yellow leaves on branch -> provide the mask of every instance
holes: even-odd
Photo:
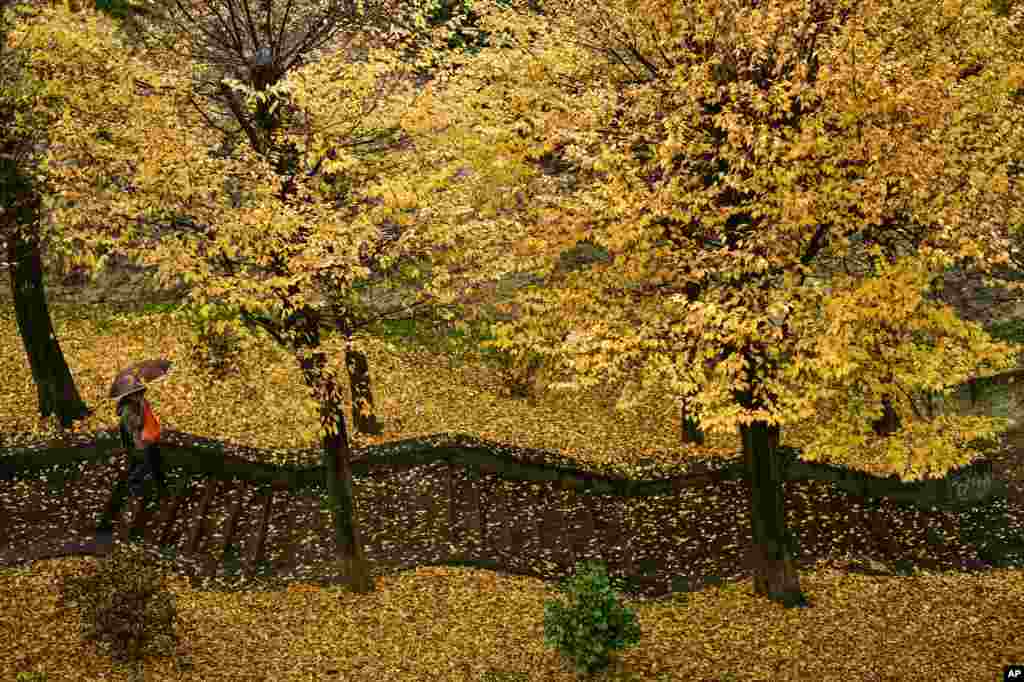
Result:
[[[850,462],[869,470],[898,472],[904,481],[919,478],[928,471],[942,475],[949,468],[965,464],[975,455],[966,445],[973,439],[989,438],[1007,425],[1003,419],[945,417],[922,421],[906,397],[925,391],[947,391],[981,370],[1001,371],[1014,365],[1015,346],[990,340],[977,324],[959,320],[950,308],[923,302],[920,292],[930,277],[919,259],[907,257],[890,266],[882,261],[878,276],[854,283],[849,291],[834,291],[825,308],[825,332],[816,338],[817,349],[796,359],[784,374],[792,378],[802,375],[819,377],[818,381],[803,382],[811,388],[795,400],[785,393],[780,402],[783,409],[810,401],[830,406],[804,450],[805,458]],[[899,433],[879,441],[871,431],[870,420],[880,417],[882,396],[889,396],[903,425]],[[935,339],[934,344],[922,344],[914,340],[921,337]]]
[[[250,246],[259,265],[266,265],[270,245],[282,243],[273,234],[267,239],[270,226],[284,239],[293,235],[298,224],[320,218],[325,232],[335,238],[337,220],[312,206],[282,212],[273,197],[282,184],[263,159],[242,148],[232,159],[210,159],[208,150],[212,142],[203,128],[182,117],[175,97],[189,86],[183,73],[168,91],[137,98],[132,89],[137,80],[159,85],[167,80],[141,60],[123,58],[104,18],[87,11],[72,17],[53,9],[47,28],[49,39],[61,42],[59,49],[36,52],[36,66],[49,69],[66,105],[60,125],[52,128],[51,154],[63,154],[53,173],[65,197],[82,197],[76,204],[56,206],[56,222],[79,227],[82,215],[101,216],[105,222],[130,225],[137,214],[153,215],[157,210],[188,214],[217,227],[219,250],[229,256],[242,255],[243,245]],[[301,152],[310,140],[314,154],[323,155],[328,148],[338,148],[352,121],[369,108],[364,104],[342,107],[337,93],[371,93],[385,68],[379,65],[351,65],[346,72],[349,82],[324,83],[335,63],[326,59],[320,69],[276,85],[270,94],[285,94],[294,82],[294,99],[307,107],[305,120],[310,139],[296,138]],[[162,275],[170,275],[174,268],[202,269],[201,241],[193,238],[183,244],[191,253],[162,253],[160,260],[145,252],[134,255],[161,264]],[[231,178],[246,186],[247,203],[238,210],[230,206],[223,196],[222,178]],[[324,172],[346,172],[362,162],[344,151],[324,164]],[[381,129],[394,124],[393,108],[387,106],[368,120]],[[92,142],[104,123],[114,129],[115,142],[101,147]],[[268,96],[236,83],[251,105]],[[119,183],[96,182],[96,176],[114,171]],[[398,196],[399,206],[414,204],[406,191]],[[91,157],[90,162],[67,158],[73,152]],[[93,87],[95,79],[111,73],[101,87]],[[90,29],[79,30],[84,16]],[[80,73],[89,73],[93,80],[76,77]],[[300,181],[298,195],[307,191]],[[194,282],[207,278],[186,276]],[[47,36],[36,36],[41,45]],[[107,156],[97,160],[100,150]]]
[[[29,54],[31,68],[44,79],[51,99],[46,101],[58,118],[48,131],[49,176],[55,186],[63,189],[64,198],[76,197],[75,204],[56,202],[54,208],[52,244],[62,244],[63,235],[91,223],[108,225],[111,231],[129,228],[135,213],[149,212],[167,204],[168,195],[189,197],[196,192],[192,175],[200,165],[194,157],[170,156],[166,140],[180,138],[183,132],[176,126],[174,86],[160,97],[139,96],[136,91],[137,81],[164,88],[168,82],[166,73],[153,68],[138,55],[126,53],[111,22],[103,14],[87,10],[72,14],[60,7],[39,8],[36,20],[20,24],[8,37],[11,43]],[[90,249],[104,242],[80,235],[83,248]],[[86,262],[97,262],[95,256],[82,255]]]
[[[801,442],[803,460],[830,463],[842,463],[878,475],[896,473],[903,482],[944,476],[949,470],[966,465],[978,456],[977,451],[967,445],[973,441],[990,439],[1007,427],[1007,419],[985,417],[940,415],[931,420],[903,421],[899,433],[880,438],[872,432],[869,419],[879,417],[881,412],[858,411],[859,420],[837,420],[814,424],[805,442]],[[905,402],[894,401],[901,416],[910,412]]]

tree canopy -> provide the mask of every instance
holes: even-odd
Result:
[[[724,431],[758,418],[781,425],[801,421],[814,411],[843,404],[804,455],[893,472],[908,480],[962,465],[973,456],[964,443],[991,434],[988,421],[967,418],[919,423],[871,448],[865,416],[877,416],[883,394],[896,388],[898,411],[909,419],[913,390],[950,388],[978,371],[1006,368],[1009,348],[921,297],[943,267],[967,259],[983,271],[1008,260],[1012,233],[1024,224],[1012,162],[1020,163],[1022,86],[1019,34],[979,3],[889,7],[871,3],[772,3],[767,7],[710,2],[703,8],[629,2],[629,17],[608,11],[583,24],[552,18],[544,39],[522,44],[518,61],[477,59],[463,72],[463,89],[448,88],[423,104],[441,138],[489,160],[491,176],[479,179],[497,202],[542,174],[534,160],[553,151],[592,176],[579,190],[532,194],[526,201],[540,219],[503,221],[536,256],[531,265],[549,269],[565,246],[587,238],[615,255],[610,263],[571,274],[562,288],[531,292],[522,302],[535,316],[499,327],[500,344],[557,356],[577,377],[566,386],[605,381],[623,384],[623,409],[637,390],[692,392],[704,427]],[[820,260],[846,261],[856,246],[877,260],[872,272],[834,273],[821,288]],[[530,19],[499,11],[487,26],[524,34]],[[743,409],[734,403],[733,392],[751,384],[760,404]],[[942,339],[936,351],[910,339],[920,334]],[[614,36],[617,44],[597,49],[596,36]],[[756,368],[741,348],[764,353]]]

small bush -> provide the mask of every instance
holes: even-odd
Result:
[[[151,649],[150,645],[158,640],[179,640],[174,631],[177,614],[173,596],[167,589],[160,569],[142,555],[139,547],[119,545],[115,551],[95,564],[87,564],[75,574],[63,577],[58,605],[64,608],[78,607],[82,635],[86,640],[96,642],[100,650],[110,655],[117,662],[140,662]]]
[[[565,589],[571,598],[568,605],[555,601],[545,602],[544,626],[546,647],[556,647],[562,655],[572,660],[577,672],[590,675],[607,668],[611,662],[611,656],[615,651],[638,644],[641,632],[634,612],[622,605],[617,594],[613,591],[604,568],[599,563],[589,562],[581,571],[577,565],[576,573]]]

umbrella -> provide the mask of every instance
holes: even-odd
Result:
[[[120,398],[124,396],[145,389],[147,384],[166,375],[172,363],[163,359],[155,359],[141,362],[124,369],[116,375],[108,396],[112,399]]]

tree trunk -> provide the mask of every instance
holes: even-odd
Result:
[[[688,414],[684,400],[681,406],[681,422],[682,426],[681,441],[684,445],[691,443],[695,443],[701,446],[704,442],[704,434],[696,419]]]
[[[352,413],[355,430],[359,433],[374,435],[380,435],[383,430],[382,425],[375,415],[367,361],[365,354],[360,351],[351,348],[346,351],[346,366],[351,387]]]
[[[754,591],[788,608],[796,606],[805,607],[810,604],[801,591],[795,557],[795,544],[787,527],[784,506],[784,478],[780,459],[776,451],[779,437],[779,428],[761,421],[740,426],[745,460],[750,477],[752,534],[753,542]]]
[[[300,364],[308,385],[322,397],[321,419],[324,425],[331,424],[335,432],[325,434],[323,439],[325,475],[325,483],[332,510],[337,559],[350,588],[356,593],[366,593],[374,591],[374,583],[370,574],[361,538],[356,521],[356,508],[352,482],[351,453],[340,392],[332,379],[319,377],[319,372],[326,364],[325,353],[318,353],[312,358],[302,360]]]
[[[755,594],[763,596],[788,608],[810,606],[806,596],[801,592],[796,557],[796,540],[787,527],[784,504],[784,473],[782,460],[777,451],[780,441],[780,427],[759,419],[748,424],[740,424],[739,429],[746,466],[749,475],[752,534],[752,563]],[[754,395],[757,387],[756,370],[770,363],[759,350],[744,350],[747,388],[733,392],[737,403],[744,409],[763,409],[766,405]]]
[[[324,436],[326,484],[330,501],[334,511],[334,533],[339,562],[353,592],[368,593],[374,591],[374,584],[365,555],[360,532],[357,524],[349,446],[343,410],[339,404],[334,409],[338,433]]]
[[[69,428],[75,420],[81,419],[92,413],[80,396],[55,335],[45,295],[42,261],[38,241],[24,236],[22,230],[27,230],[38,221],[40,200],[37,195],[22,204],[14,213],[13,225],[7,217],[4,232],[7,244],[7,259],[10,263],[10,279],[17,324],[21,335],[37,390],[38,407],[41,417],[45,418],[55,414],[63,428]],[[4,172],[0,179],[10,177]]]

